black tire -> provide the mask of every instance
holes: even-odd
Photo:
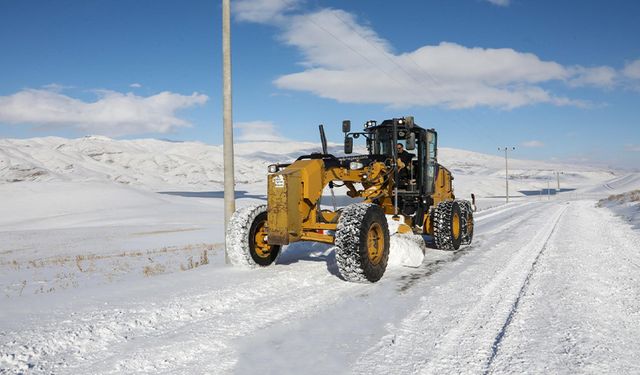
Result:
[[[438,204],[435,209],[433,215],[433,220],[434,240],[437,248],[443,250],[458,250],[461,244],[463,235],[462,232],[462,217],[459,205],[456,201],[446,201]]]
[[[458,201],[461,210],[462,222],[462,236],[461,245],[468,245],[472,242],[474,231],[474,225],[473,210],[472,206],[470,202],[465,200]]]
[[[382,277],[386,269],[389,255],[389,231],[385,215],[381,207],[370,203],[357,203],[344,207],[338,222],[335,238],[335,247],[336,261],[340,275],[347,281],[356,282],[376,282]]]
[[[245,207],[236,211],[231,217],[227,231],[225,240],[227,253],[232,264],[238,266],[250,267],[263,266],[267,266],[273,263],[279,254],[280,250],[280,246],[274,245],[270,245],[265,241],[266,237],[264,230],[267,220],[267,205],[252,206]]]

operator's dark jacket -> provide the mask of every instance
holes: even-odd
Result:
[[[407,150],[404,150],[400,153],[398,153],[398,158],[402,159],[401,160],[407,167],[411,165],[411,161],[412,159],[415,155],[406,151]]]

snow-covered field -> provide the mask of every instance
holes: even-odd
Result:
[[[442,148],[439,161],[454,172],[457,196],[465,197],[474,192],[480,199],[474,243],[453,253],[428,249],[413,238],[393,237],[391,263],[383,279],[375,284],[350,284],[339,279],[331,246],[301,242],[287,247],[273,267],[248,271],[224,266],[221,147],[153,140],[117,141],[102,137],[71,139],[49,138],[0,141],[0,373],[353,373],[400,374],[427,373],[640,373],[640,250],[639,203],[631,191],[640,188],[640,174],[580,166],[511,159],[510,205],[504,205],[504,161],[502,157]],[[242,143],[236,146],[237,206],[264,201],[266,165],[318,150],[318,144],[270,143]],[[555,171],[560,171],[562,193],[547,195],[547,187],[556,188]]]

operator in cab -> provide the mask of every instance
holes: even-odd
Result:
[[[405,169],[406,171],[407,167],[411,167],[411,161],[414,156],[415,158],[415,154],[409,153],[408,151],[404,150],[404,147],[402,143],[398,143],[396,146],[397,150],[398,159],[398,166],[400,170]]]
[[[397,162],[398,166],[398,172],[400,180],[399,182],[400,188],[406,188],[408,184],[411,177],[410,169],[412,168],[412,160],[416,155],[405,150],[402,143],[398,143],[396,146],[398,158]]]

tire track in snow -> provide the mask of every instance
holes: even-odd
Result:
[[[337,300],[341,294],[363,285],[346,283],[327,273],[325,266],[316,263],[294,267],[233,273],[242,281],[237,284],[231,282],[222,287],[203,293],[201,289],[192,295],[190,290],[159,303],[149,304],[145,301],[130,301],[105,311],[102,305],[83,313],[76,314],[66,321],[57,321],[28,330],[1,333],[0,365],[6,364],[18,372],[95,373],[150,372],[180,370],[185,363],[199,360],[197,353],[206,353],[217,360],[211,372],[221,372],[232,367],[235,362],[232,341],[241,335],[296,314],[304,314],[319,308],[318,304]],[[226,328],[220,329],[225,321]]]
[[[422,284],[427,290],[420,303],[397,328],[389,327],[390,334],[365,353],[351,369],[356,373],[380,373],[411,374],[419,372],[434,373],[482,373],[491,354],[493,342],[504,323],[531,268],[543,244],[553,231],[557,221],[566,208],[555,203],[544,203],[520,214],[530,217],[518,226],[518,217],[510,220],[516,228],[512,231],[499,231],[466,257],[462,263],[452,263]]]
[[[544,205],[538,205],[530,211],[522,211],[513,213],[506,217],[496,217],[493,214],[490,221],[479,224],[476,231],[479,232],[475,237],[471,245],[463,247],[455,251],[442,251],[430,249],[428,251],[441,253],[442,258],[423,263],[417,271],[401,276],[399,280],[403,283],[398,288],[399,293],[404,293],[419,282],[424,279],[431,276],[440,270],[448,264],[457,261],[462,257],[472,252],[482,248],[487,236],[497,233],[510,230],[529,219],[531,215],[547,209]],[[497,212],[502,214],[511,213],[512,209],[507,209]],[[497,226],[492,228],[489,224],[497,221]],[[490,227],[491,229],[484,230],[485,227]],[[508,221],[503,221],[508,218]]]
[[[105,361],[99,359],[81,372],[91,372],[102,367],[105,362],[110,370],[105,372],[115,374],[137,372],[180,372],[190,368],[197,368],[204,373],[213,374],[230,373],[238,360],[236,341],[279,322],[295,319],[301,319],[339,301],[343,293],[364,288],[359,284],[347,284],[331,276],[310,278],[308,269],[288,272],[287,283],[279,278],[273,278],[274,284],[255,282],[272,292],[250,301],[236,304],[231,308],[221,313],[208,315],[202,319],[194,320],[182,326],[162,330],[152,337],[145,337],[135,345],[141,347],[132,353],[124,348]],[[168,360],[158,361],[170,354]],[[335,281],[337,285],[330,287],[331,281]],[[237,291],[246,290],[247,286]]]
[[[477,212],[476,216],[474,221],[480,222],[492,217],[493,217],[512,211],[516,210],[521,209],[530,205],[535,204],[535,202],[523,202],[525,203],[513,204],[505,205],[490,209]]]
[[[547,248],[549,242],[556,232],[558,227],[558,223],[567,209],[566,205],[554,221],[553,227],[533,262],[529,271],[520,289],[517,297],[513,304],[511,309],[502,327],[496,336],[492,346],[492,351],[491,356],[487,362],[484,373],[485,375],[489,373],[492,364],[500,348],[500,345],[508,327],[511,323],[514,316],[518,310],[519,305],[522,298],[525,294],[529,285],[531,278],[535,271],[539,260]]]
[[[462,321],[448,333],[442,342],[436,358],[429,363],[433,366],[428,372],[434,373],[452,371],[458,367],[459,360],[467,361],[466,354],[460,352],[460,343],[467,346],[469,352],[475,354],[475,361],[485,362],[491,355],[496,335],[504,324],[518,296],[521,286],[529,275],[532,265],[536,260],[544,245],[555,229],[560,218],[567,208],[562,207],[553,214],[553,219],[547,221],[542,230],[537,232],[521,249],[514,254],[502,269],[498,271],[488,284],[481,289],[481,298],[466,315]],[[483,372],[484,368],[474,368],[473,373]]]
[[[640,344],[637,339],[640,335],[640,293],[637,267],[633,264],[640,262],[640,234],[621,219],[604,209],[594,208],[594,202],[580,201],[572,204],[558,226],[558,231],[548,245],[548,249],[540,261],[500,346],[500,350],[490,369],[491,373],[552,373],[564,374],[587,373],[633,374],[640,373],[640,363],[637,356],[640,351]]]

